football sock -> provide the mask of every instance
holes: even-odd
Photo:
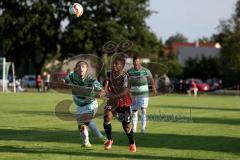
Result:
[[[112,140],[112,128],[111,123],[105,122],[104,123],[104,129],[107,136],[108,140]]]
[[[95,123],[96,122],[90,121],[88,127],[94,132],[97,137],[103,137],[102,133],[100,132]]]
[[[132,115],[132,122],[133,132],[136,132],[137,130],[138,114],[138,111],[134,112],[133,110]]]
[[[127,132],[126,134],[128,138],[130,146],[132,144],[134,144],[133,132],[132,128],[131,130],[128,134]]]
[[[143,109],[142,111],[142,115],[141,119],[142,123],[142,131],[144,131],[146,126],[147,120],[146,109]]]
[[[81,138],[82,136],[83,142],[85,144],[89,143],[89,138],[88,131],[86,127],[83,128],[85,129],[81,132],[80,133]]]

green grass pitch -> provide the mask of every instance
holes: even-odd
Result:
[[[57,93],[0,93],[0,159],[42,159],[62,160],[66,159],[72,160],[79,159],[160,159],[183,160],[187,159],[194,160],[231,160],[240,159],[240,96],[218,96],[202,95],[198,97],[189,97],[185,95],[167,95],[151,98],[150,101],[148,113],[150,115],[145,134],[137,133],[135,135],[137,150],[136,154],[128,152],[128,142],[119,122],[115,119],[112,123],[113,127],[113,132],[114,144],[111,151],[105,151],[102,143],[90,132],[90,140],[93,145],[92,149],[84,149],[79,146],[81,142],[75,121],[64,121],[57,118],[54,112],[56,104],[64,99],[71,99],[71,96]],[[98,116],[95,120],[99,128],[103,133],[102,121],[102,117]],[[138,131],[141,125],[139,121]]]

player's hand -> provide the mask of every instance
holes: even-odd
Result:
[[[105,90],[101,89],[99,93],[100,98],[101,97],[105,97],[106,95],[106,94]]]
[[[68,80],[62,79],[61,78],[61,82],[65,85],[68,85],[70,82]]]

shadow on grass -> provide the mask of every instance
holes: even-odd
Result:
[[[207,118],[199,117],[193,117],[195,116],[192,117],[193,123],[209,123],[207,124],[211,123],[216,124],[220,124],[235,125],[240,125],[240,119],[234,119],[218,118],[213,118],[205,117]]]
[[[193,123],[204,123],[215,124],[219,124],[236,125],[240,125],[240,119],[235,119],[219,118],[203,117],[196,117],[194,116],[194,112],[192,112],[191,118]],[[162,105],[164,106],[158,106],[159,108],[163,108],[172,109],[170,108],[177,109],[186,109],[187,112],[191,107],[192,110],[199,109],[206,110],[210,109],[206,107],[194,107],[180,106],[168,106]],[[159,116],[157,113],[154,118],[158,120],[159,118],[161,122],[161,116],[165,114],[164,111],[163,112],[159,112]],[[237,108],[236,110],[230,109],[222,109],[225,111],[237,111]],[[190,115],[189,115],[186,113],[187,118],[190,118]],[[209,110],[213,110],[216,108],[209,108],[211,109]],[[170,116],[169,112],[170,111],[167,112]]]
[[[16,153],[20,153],[39,154],[54,154],[78,156],[82,156],[95,157],[115,158],[119,158],[138,159],[153,159],[170,160],[168,159],[175,160],[185,160],[186,158],[173,157],[159,156],[145,155],[141,155],[136,153],[122,154],[111,153],[107,151],[105,153],[97,152],[93,152],[84,150],[79,150],[79,152],[73,151],[65,151],[52,149],[26,148],[20,148],[12,146],[0,146],[0,152]],[[189,158],[187,159],[190,160],[199,160],[201,159]],[[207,160],[212,160],[210,159],[204,159]]]
[[[219,118],[201,117],[194,117],[194,113],[193,113],[191,118],[193,123],[207,123],[211,124],[211,123],[215,124],[219,124],[236,125],[240,125],[240,119],[235,119]],[[54,112],[46,111],[19,111],[17,112],[12,112],[15,114],[28,114],[42,116],[55,116],[55,114]],[[152,115],[154,118],[153,119],[151,118],[147,119],[150,121],[155,121],[164,122],[164,117],[162,116],[166,113],[163,112],[161,112],[156,114],[152,114]],[[190,109],[190,107],[182,106],[160,106],[160,108],[177,108],[186,109]],[[190,114],[189,116],[187,112],[183,120],[190,120]],[[201,108],[203,109],[207,109],[209,108],[199,107],[194,107],[191,109],[197,109]],[[178,121],[170,121],[169,119],[169,122],[178,122]],[[169,116],[172,116],[172,114],[169,114]],[[167,116],[168,114],[164,115]],[[102,116],[97,116],[100,117]],[[176,114],[175,116],[177,116]],[[74,121],[75,123],[75,120]]]
[[[213,151],[219,152],[240,153],[240,138],[229,137],[221,136],[205,136],[189,135],[167,134],[156,134],[148,133],[144,134],[137,133],[135,136],[137,147],[161,148],[182,149],[196,150]],[[22,130],[4,129],[0,129],[1,136],[0,140],[17,140],[21,141],[44,142],[48,142],[71,143],[76,143],[80,144],[81,143],[78,132],[78,131],[49,130]],[[113,137],[115,141],[115,145],[122,146],[128,146],[127,142],[128,142],[126,135],[122,132],[113,132]],[[94,144],[102,144],[101,142],[91,136],[91,141]]]

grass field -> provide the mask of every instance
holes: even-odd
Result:
[[[179,160],[184,159],[197,160],[201,159],[216,160],[214,159],[223,160],[240,159],[240,96],[210,96],[204,95],[197,97],[192,97],[176,95],[169,95],[151,98],[148,113],[151,114],[147,128],[147,133],[143,134],[139,133],[135,134],[137,149],[137,153],[130,153],[128,150],[128,141],[117,120],[113,120],[113,136],[115,143],[111,151],[104,151],[102,143],[93,136],[90,139],[93,145],[92,149],[82,149],[80,146],[81,141],[74,121],[63,121],[57,118],[54,112],[56,103],[64,99],[72,99],[69,95],[53,93],[20,93],[16,94],[8,93],[0,93],[0,159],[51,159],[55,160],[70,159],[151,159],[166,159]],[[103,133],[102,122],[102,117],[97,117],[95,120]],[[140,130],[140,122],[138,127]]]

